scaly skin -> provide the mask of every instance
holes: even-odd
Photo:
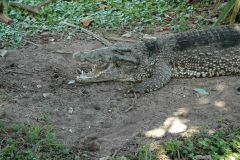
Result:
[[[78,52],[74,53],[73,58],[78,61],[85,62],[85,61],[96,64],[99,62],[106,63],[103,67],[99,67],[90,73],[83,73],[77,77],[77,81],[84,83],[88,83],[106,81],[125,81],[142,82],[128,91],[130,92],[143,93],[159,89],[169,82],[172,77],[186,78],[197,77],[208,77],[229,75],[233,75],[240,72],[240,25],[236,26],[225,26],[196,30],[185,32],[162,38],[158,38],[155,40],[151,40],[133,44],[120,43],[107,47],[94,50],[87,52]]]

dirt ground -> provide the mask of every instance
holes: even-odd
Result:
[[[63,139],[67,147],[73,147],[77,148],[81,151],[89,151],[89,155],[85,155],[85,159],[97,159],[109,156],[122,156],[134,151],[140,144],[151,144],[155,142],[161,143],[172,138],[178,137],[189,131],[198,130],[203,125],[207,125],[210,133],[217,129],[233,128],[239,126],[240,122],[240,93],[237,89],[240,85],[240,79],[236,76],[210,78],[190,79],[172,79],[166,86],[159,90],[151,93],[132,95],[125,92],[135,84],[130,82],[110,82],[96,83],[84,85],[79,83],[73,84],[68,84],[69,81],[75,79],[79,65],[72,58],[72,54],[63,54],[59,52],[74,52],[80,50],[86,51],[104,46],[96,40],[87,41],[80,37],[69,40],[61,40],[56,37],[46,37],[44,34],[39,37],[28,38],[28,40],[36,44],[26,44],[28,48],[22,49],[8,50],[7,55],[0,57],[0,113],[6,110],[7,116],[0,115],[0,120],[10,124],[15,123],[23,123],[30,126],[40,124],[53,125],[56,129],[57,137]],[[204,88],[210,95],[204,95],[196,92],[194,88]]]

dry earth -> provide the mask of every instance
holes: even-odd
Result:
[[[100,42],[93,40],[94,41],[79,40],[86,38],[82,37],[69,40],[59,40],[58,37],[51,37],[42,36],[28,39],[38,44],[39,46],[29,44],[27,48],[23,49],[9,50],[6,56],[0,58],[0,113],[6,110],[7,116],[0,115],[0,120],[9,124],[16,123],[23,123],[31,126],[39,124],[52,124],[56,129],[56,133],[58,137],[63,139],[67,147],[75,147],[82,151],[88,150],[91,153],[83,159],[95,159],[114,155],[123,156],[135,150],[140,144],[150,144],[155,141],[159,143],[180,136],[188,131],[197,130],[204,124],[208,125],[209,132],[222,128],[233,128],[240,125],[240,95],[237,89],[240,85],[240,81],[239,77],[235,76],[195,79],[172,79],[169,84],[157,91],[145,94],[130,95],[124,93],[135,84],[128,82],[107,82],[90,84],[86,85],[80,84],[68,84],[69,81],[75,79],[77,73],[78,63],[73,60],[71,54],[64,54],[56,53],[56,51],[73,52],[80,50],[90,50],[103,46]],[[202,88],[209,92],[209,95],[203,95],[196,92],[193,88]],[[44,37],[48,44],[41,41]],[[48,97],[44,98],[43,94],[47,93]]]

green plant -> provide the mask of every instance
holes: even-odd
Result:
[[[178,156],[178,152],[180,148],[180,146],[181,146],[183,142],[176,140],[171,140],[164,143],[164,144],[166,152],[170,154],[173,158],[177,158]]]
[[[33,17],[28,17],[28,12],[17,8],[9,7],[8,15],[14,22],[10,25],[0,23],[0,30],[5,32],[0,32],[0,41],[2,46],[6,48],[16,48],[22,45],[23,37],[30,36],[47,31],[49,31],[55,34],[66,30],[69,34],[68,39],[75,35],[77,31],[74,29],[70,28],[61,22],[67,21],[79,25],[81,20],[87,16],[93,20],[94,20],[88,27],[88,29],[95,30],[99,28],[118,28],[122,26],[131,26],[141,28],[141,30],[158,25],[167,26],[172,25],[178,31],[189,29],[191,26],[186,25],[185,21],[190,18],[194,12],[194,6],[190,6],[186,1],[180,0],[166,0],[168,1],[161,0],[155,1],[149,0],[139,1],[117,0],[108,0],[105,4],[98,0],[86,1],[88,0],[72,1],[58,0],[60,1],[52,1],[45,6],[39,9],[40,14]],[[164,14],[168,12],[176,13],[175,14],[170,22],[164,22]],[[34,6],[42,0],[22,0],[21,3]],[[98,10],[104,5],[109,6],[108,8]],[[176,26],[180,23],[180,26]]]
[[[139,147],[134,154],[130,154],[128,157],[128,159],[133,160],[152,160],[156,159],[156,154],[154,154],[153,149],[148,145],[144,145],[140,147]]]
[[[233,24],[236,18],[236,16],[239,10],[240,6],[240,0],[230,0],[222,12],[218,19],[214,24],[215,25],[219,25],[222,20],[226,17],[231,10],[233,10],[230,20],[230,24]],[[218,6],[219,5],[215,6],[218,7]]]
[[[7,114],[6,110],[3,110],[1,114],[2,116],[6,116]]]
[[[7,99],[7,95],[2,95],[2,99],[5,100]]]
[[[226,131],[220,130],[216,132],[213,134],[208,134],[205,128],[205,126],[204,125],[200,131],[201,132],[196,132],[192,133],[190,138],[183,138],[179,140],[171,140],[167,142],[164,143],[164,149],[170,156],[174,158],[181,157],[187,159],[193,159],[197,155],[209,155],[214,159],[226,159],[231,156],[239,160],[240,156],[240,127],[234,130],[230,130]]]
[[[0,121],[0,149],[1,147],[0,154],[0,159],[13,159],[17,160],[24,159],[72,159],[74,156],[76,160],[80,158],[73,153],[73,152],[66,148],[61,140],[57,140],[54,132],[54,128],[51,126],[35,126],[27,127],[23,125],[14,124],[7,128],[4,122]]]
[[[3,3],[3,5],[7,12],[8,8],[8,1],[10,0],[0,0],[0,3]]]

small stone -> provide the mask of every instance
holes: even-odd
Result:
[[[7,50],[0,50],[1,54],[0,53],[1,57],[3,57],[7,54]]]
[[[121,91],[121,88],[118,88],[119,91]]]
[[[53,76],[54,78],[58,78],[60,76],[56,73],[54,73]]]
[[[96,110],[100,110],[101,108],[98,106],[94,106],[95,111]]]
[[[37,88],[42,88],[42,85],[37,85]]]
[[[71,129],[68,130],[70,131],[68,132],[73,133],[73,130]]]
[[[87,90],[84,89],[81,91],[83,95],[85,95],[89,93]]]
[[[240,91],[240,87],[239,88],[238,86],[237,91]]]
[[[27,89],[27,86],[23,86],[24,89]]]
[[[15,63],[13,61],[10,65],[10,67],[14,67],[15,65]]]
[[[68,113],[71,114],[73,113],[73,108],[71,107],[68,108]]]
[[[50,93],[43,93],[43,97],[46,98],[48,98],[54,94]]]

